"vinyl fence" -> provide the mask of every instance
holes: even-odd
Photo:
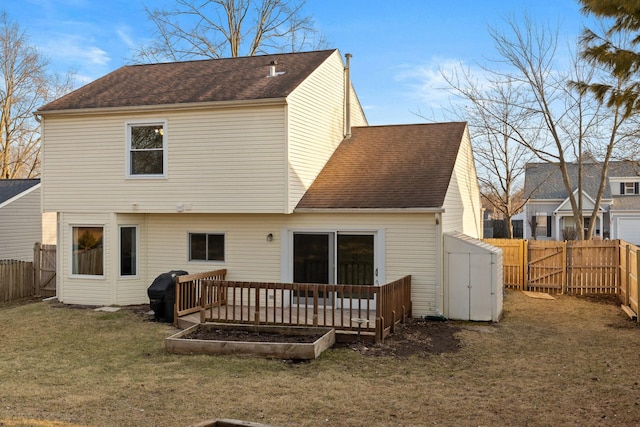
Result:
[[[503,249],[504,280],[505,288],[561,294],[618,294],[622,304],[632,310],[637,317],[638,311],[638,277],[640,259],[638,247],[621,240],[557,241],[516,240],[500,239],[484,239],[488,243]]]

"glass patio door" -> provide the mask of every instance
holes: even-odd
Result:
[[[332,233],[294,233],[293,238],[293,279],[294,283],[302,283],[329,284],[333,283],[334,260],[333,251],[334,241]],[[312,305],[313,292],[293,291],[293,304],[307,304]],[[330,293],[326,298],[326,305],[332,305],[332,294]],[[325,295],[319,291],[320,304],[325,304]]]
[[[367,285],[372,286],[377,284],[377,271],[375,252],[375,235],[371,233],[321,232],[317,233],[293,233],[293,283],[302,283],[360,285]],[[338,306],[349,305],[356,307],[360,305],[375,304],[373,295],[366,293],[361,294],[347,291],[336,293],[332,292],[326,295],[320,292],[318,296],[320,305],[333,305],[335,300]],[[305,292],[293,292],[293,304],[312,304],[313,291]]]
[[[337,272],[336,283],[346,285],[363,285],[372,286],[376,284],[377,279],[376,275],[377,271],[375,260],[375,240],[373,234],[357,234],[337,233],[337,246],[336,250],[337,258]],[[345,292],[345,294],[337,293],[337,306],[350,305],[355,308],[359,306],[366,307],[367,302],[375,307],[374,295],[367,293],[357,293]]]

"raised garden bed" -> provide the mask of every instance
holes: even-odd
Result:
[[[330,328],[286,326],[253,325],[210,323],[205,323],[193,326],[167,338],[165,342],[165,348],[169,353],[180,354],[239,354],[288,359],[315,359],[324,351],[335,344],[335,330]]]

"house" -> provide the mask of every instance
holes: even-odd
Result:
[[[56,213],[43,214],[41,204],[41,186],[40,179],[6,179],[0,181],[0,260],[8,260],[33,261],[34,245],[37,241],[46,244],[56,244]]]
[[[636,244],[640,244],[640,168],[636,162],[626,161],[613,161],[609,164],[606,184],[600,206],[595,218],[591,217],[602,173],[602,163],[590,161],[583,164],[582,209],[584,217],[585,231],[591,221],[595,221],[594,238],[620,239]],[[568,232],[575,228],[569,196],[564,185],[560,171],[556,165],[545,163],[532,163],[525,166],[525,195],[529,200],[525,207],[525,238],[532,238],[532,224],[535,223],[537,240],[564,240]],[[578,199],[578,164],[573,163],[568,165],[569,178],[573,184],[573,193]]]
[[[44,210],[57,213],[59,233],[57,297],[66,304],[135,304],[148,302],[146,289],[158,274],[177,268],[191,273],[226,268],[228,281],[380,284],[412,274],[413,316],[435,314],[442,306],[442,234],[454,230],[476,237],[481,235],[480,197],[466,123],[369,126],[349,78],[349,58],[346,67],[337,49],[311,52],[160,64],[125,66],[37,110],[42,121],[44,162],[43,169]]]

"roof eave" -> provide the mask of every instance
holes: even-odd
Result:
[[[411,207],[407,208],[295,208],[293,213],[444,213],[445,209],[441,207]]]
[[[33,113],[37,116],[68,115],[92,115],[105,114],[153,112],[160,111],[180,111],[206,109],[228,108],[254,106],[267,106],[284,105],[288,102],[286,97],[280,98],[270,98],[250,100],[217,101],[174,104],[143,105],[120,107],[86,108],[51,110],[38,110]]]

